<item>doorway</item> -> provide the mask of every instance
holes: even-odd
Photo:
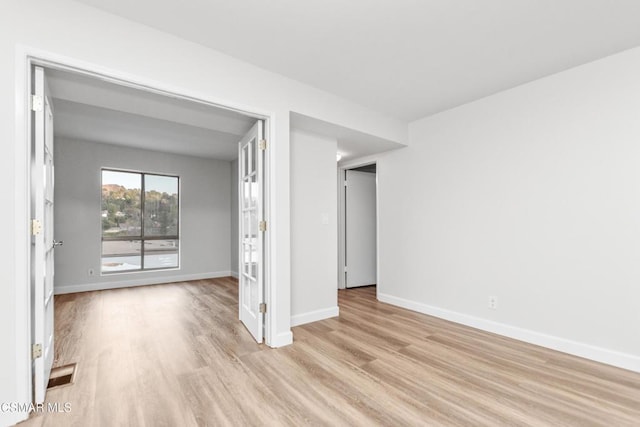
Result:
[[[30,240],[42,243],[35,246],[28,260],[32,268],[29,275],[32,288],[28,293],[31,306],[25,313],[31,333],[30,346],[33,358],[29,383],[35,386],[34,402],[39,403],[43,401],[52,361],[53,333],[53,269],[48,267],[44,273],[36,269],[43,265],[42,259],[52,259],[53,248],[57,245],[52,216],[46,212],[53,209],[53,179],[50,175],[41,176],[42,172],[53,171],[52,144],[31,144],[42,134],[51,133],[55,123],[55,102],[47,90],[46,73],[67,73],[129,90],[134,90],[155,96],[245,116],[255,123],[244,137],[237,136],[233,150],[237,155],[244,143],[247,154],[244,158],[255,166],[249,176],[251,180],[248,194],[239,186],[234,190],[240,193],[238,199],[242,201],[247,195],[254,209],[253,214],[244,219],[243,236],[239,232],[235,237],[239,242],[238,246],[245,249],[238,258],[238,266],[230,266],[229,271],[247,271],[253,274],[241,276],[239,289],[240,301],[245,301],[245,305],[239,304],[239,313],[244,309],[254,315],[250,322],[239,316],[259,344],[265,339],[270,345],[271,331],[267,326],[271,323],[262,306],[270,299],[271,288],[267,279],[270,270],[266,229],[261,223],[266,224],[268,213],[264,206],[269,200],[269,183],[268,179],[269,155],[265,141],[270,129],[270,117],[233,109],[172,92],[165,91],[81,69],[30,59],[29,76],[27,85],[30,102],[26,116],[29,122],[28,143],[30,181],[33,186],[28,211],[33,212],[30,216],[36,220],[32,225]],[[137,230],[144,234],[144,214]],[[91,276],[98,273],[90,267],[86,273]],[[83,112],[96,107],[84,105]],[[137,227],[133,226],[127,230],[135,233]],[[39,164],[50,165],[49,169],[41,168]],[[50,116],[54,125],[44,119]],[[143,279],[136,283],[147,284]],[[144,242],[140,253],[144,254]],[[130,240],[136,241],[137,234]],[[248,292],[251,298],[245,297]]]
[[[339,195],[340,201],[339,205],[341,225],[339,244],[339,288],[346,289],[368,286],[375,286],[378,282],[378,270],[377,266],[378,250],[377,227],[377,163],[371,163],[350,168],[341,169],[339,173],[341,182]]]

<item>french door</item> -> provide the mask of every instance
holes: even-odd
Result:
[[[240,233],[239,252],[239,316],[241,320],[257,342],[262,343],[264,334],[264,264],[263,260],[264,248],[264,234],[266,227],[264,220],[264,144],[263,140],[264,124],[263,120],[258,120],[255,124],[239,143],[239,229]]]
[[[54,240],[54,227],[53,216],[54,210],[53,111],[43,68],[35,67],[34,72],[32,104],[33,124],[33,144],[31,172],[32,197],[32,218],[31,222],[32,246],[32,263],[31,288],[33,316],[32,333],[32,343],[34,403],[43,403],[54,357],[54,248],[62,243]]]

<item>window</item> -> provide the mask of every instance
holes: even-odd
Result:
[[[179,267],[179,177],[173,176],[102,169],[102,197],[101,201],[102,243],[101,272],[106,273],[132,271],[153,270]]]

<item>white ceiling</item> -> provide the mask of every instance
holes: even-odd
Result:
[[[47,69],[46,74],[53,101],[55,119],[54,128],[56,137],[106,143],[143,149],[209,158],[232,160],[238,156],[237,143],[257,120],[232,111],[135,89],[75,73]]]
[[[53,98],[55,120],[54,125],[56,138],[65,138],[83,141],[98,142],[141,149],[231,161],[238,157],[238,142],[241,136],[149,117]]]
[[[252,126],[256,119],[228,110],[125,86],[76,73],[47,68],[46,74],[53,101],[55,119],[54,128],[56,137],[96,142],[185,155],[226,160],[232,160],[238,157],[237,143]],[[403,147],[397,143],[294,113],[291,118],[291,126],[335,138],[338,142],[338,150],[346,160]]]
[[[396,142],[377,137],[331,123],[323,121],[297,113],[291,113],[290,122],[291,127],[308,131],[333,138],[337,139],[337,148],[343,162],[354,159],[405,147],[406,146]]]
[[[332,0],[135,0],[77,0],[124,17],[202,44],[265,68],[355,101],[376,110],[407,120],[413,120],[633,47],[640,45],[640,1],[634,0]]]

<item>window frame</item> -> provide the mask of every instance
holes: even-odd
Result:
[[[141,180],[140,199],[140,235],[129,236],[107,237],[104,236],[104,230],[100,227],[101,246],[100,255],[100,275],[126,274],[170,270],[181,270],[181,242],[180,238],[181,220],[181,176],[172,174],[161,173],[106,167],[100,168],[100,204],[102,204],[103,171],[114,172],[128,173],[140,175]],[[159,236],[145,236],[145,212],[146,192],[145,175],[167,177],[177,179],[177,204],[178,208],[177,213],[176,234]],[[103,271],[103,243],[111,241],[140,241],[140,268],[136,269],[127,270]],[[145,254],[145,241],[159,240],[175,240],[178,242],[177,261],[177,266],[163,267],[145,268],[144,264]]]

